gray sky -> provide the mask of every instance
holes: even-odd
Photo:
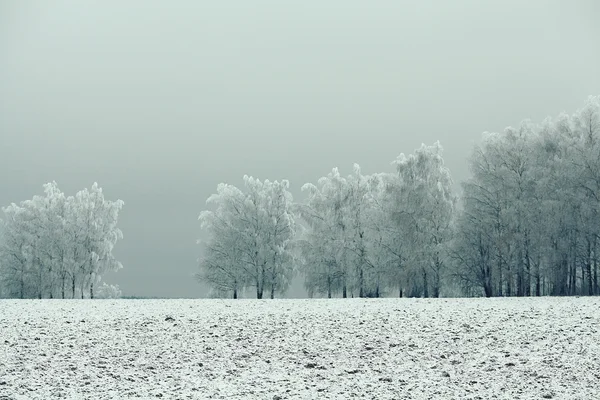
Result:
[[[304,182],[315,181],[337,165],[347,175],[356,161],[366,173],[391,170],[390,163],[400,152],[410,153],[422,143],[443,142],[445,159],[457,183],[467,176],[467,156],[483,131],[500,130],[527,117],[539,122],[543,117],[577,109],[590,94],[600,94],[600,3],[594,0],[410,1],[259,1],[15,1],[0,1],[0,205],[21,201],[42,192],[42,184],[55,179],[68,195],[98,180],[108,198],[126,201],[119,224],[126,238],[114,249],[125,269],[105,277],[111,283],[118,283],[126,295],[201,297],[205,294],[191,276],[197,269],[199,226],[196,218],[220,181],[241,186],[243,174],[272,179],[289,179],[295,196]]]

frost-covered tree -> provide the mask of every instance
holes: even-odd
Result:
[[[430,287],[434,296],[439,296],[442,283],[442,273],[447,262],[447,247],[450,236],[456,201],[451,189],[452,182],[449,172],[443,163],[440,144],[432,146],[423,146],[410,156],[401,155],[395,163],[397,168],[396,174],[388,173],[363,175],[359,166],[355,164],[354,173],[343,179],[336,168],[327,176],[320,179],[317,185],[307,184],[302,189],[308,192],[308,200],[299,206],[303,220],[308,224],[302,242],[303,266],[306,287],[310,293],[326,294],[330,297],[341,289],[345,298],[348,291],[361,297],[381,297],[388,289],[397,288],[401,297],[409,287],[409,296],[428,296]]]
[[[28,233],[27,221],[28,219],[25,208],[12,203],[10,206],[3,208],[4,216],[2,223],[2,239],[0,251],[0,275],[4,296],[14,298],[22,298],[30,297],[32,277],[34,273],[32,266],[32,251],[30,235]]]
[[[241,191],[232,185],[220,184],[217,189],[217,194],[212,195],[206,202],[210,205],[216,205],[216,211],[203,211],[200,216],[201,227],[209,232],[209,240],[200,243],[204,244],[203,255],[200,261],[201,270],[196,277],[205,282],[216,292],[231,292],[234,299],[238,299],[238,294],[249,283],[245,272],[242,244],[244,230],[241,213],[244,212],[243,208],[245,197]]]
[[[413,291],[418,290],[423,297],[439,297],[441,288],[442,276],[447,265],[448,249],[456,202],[456,198],[452,190],[452,181],[450,171],[445,167],[440,143],[436,142],[433,146],[423,145],[412,154],[408,156],[401,154],[394,163],[399,176],[397,213],[398,221],[403,227],[404,237],[411,245],[407,252],[409,265],[413,270],[415,279],[418,275],[422,279],[419,286],[418,280],[413,281]]]
[[[401,197],[401,182],[397,173],[381,173],[372,175],[371,197],[373,206],[369,211],[369,224],[373,237],[371,241],[372,251],[377,258],[376,262],[385,279],[385,284],[381,286],[388,290],[397,290],[398,296],[402,298],[408,285],[410,275],[407,265],[413,244],[409,242],[407,232],[410,227],[407,223],[405,205]]]
[[[373,263],[373,254],[369,251],[373,238],[369,221],[370,211],[373,205],[371,195],[370,178],[362,174],[359,164],[354,164],[354,173],[347,178],[348,185],[347,190],[348,201],[347,210],[347,216],[348,226],[345,241],[348,252],[348,261],[352,267],[351,272],[353,276],[353,289],[357,291],[359,297],[380,297],[381,277],[378,273],[378,266]]]
[[[342,298],[355,293],[360,297],[379,297],[382,293],[384,278],[378,256],[373,246],[374,238],[371,219],[374,215],[374,197],[373,188],[377,181],[371,176],[362,175],[359,165],[355,164],[354,173],[345,178],[341,176],[337,168],[318,181],[317,185],[305,184],[302,189],[309,194],[306,202],[298,206],[301,215],[308,227],[300,241],[306,287],[310,294],[325,294],[330,297],[341,292]]]
[[[508,128],[502,133],[485,134],[481,145],[476,147],[470,160],[472,176],[463,184],[463,207],[456,234],[452,255],[456,261],[455,276],[472,289],[479,287],[486,296],[504,296],[598,294],[598,238],[600,234],[600,97],[589,97],[583,108],[572,115],[562,114],[554,120],[548,118],[539,125],[526,121],[517,128]]]
[[[306,289],[311,297],[315,294],[323,294],[330,298],[339,293],[345,298],[348,294],[348,289],[350,278],[350,271],[348,265],[348,256],[346,232],[349,228],[347,209],[350,198],[346,179],[341,176],[336,167],[327,176],[319,179],[317,185],[305,184],[302,188],[308,195],[307,200],[298,206],[300,216],[307,226],[299,240],[299,248],[302,255],[302,263]]]
[[[295,222],[291,207],[292,199],[288,181],[263,181],[244,175],[244,191],[227,184],[220,184],[217,189],[217,193],[209,197],[207,204],[216,206],[215,211],[203,211],[200,215],[201,226],[207,231],[209,238],[201,242],[204,246],[204,253],[200,260],[200,271],[196,277],[218,291],[229,291],[235,299],[241,290],[247,287],[255,287],[257,299],[263,298],[266,289],[273,299],[276,292],[285,292],[294,273],[294,262],[293,241],[295,234]]]
[[[83,189],[76,194],[71,205],[71,213],[73,217],[70,222],[73,229],[73,239],[74,251],[73,257],[80,280],[81,295],[83,299],[85,289],[88,288],[90,298],[94,298],[94,285],[100,282],[101,276],[108,271],[115,271],[123,267],[114,257],[112,251],[117,241],[123,238],[121,230],[117,228],[118,215],[123,205],[122,200],[112,201],[105,200],[102,190],[95,182],[90,189]]]
[[[60,191],[55,181],[44,185],[44,195],[3,208],[2,236],[0,244],[0,277],[3,290],[9,297],[26,298],[67,297],[69,283],[72,283],[71,297],[75,297],[75,282],[81,283],[79,288],[82,298],[88,288],[90,297],[94,297],[93,286],[106,271],[120,268],[121,264],[114,259],[112,252],[114,245],[122,236],[121,231],[116,227],[118,214],[123,204],[121,200],[114,202],[105,200],[101,190],[96,183],[88,190],[81,191],[74,197],[67,197]]]

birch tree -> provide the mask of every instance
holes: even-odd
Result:
[[[66,297],[71,282],[71,297],[75,297],[75,282],[79,283],[80,296],[83,298],[88,290],[90,299],[94,297],[94,286],[105,272],[123,267],[112,255],[113,246],[123,237],[121,231],[116,227],[119,212],[123,205],[122,201],[105,201],[101,188],[95,183],[90,190],[86,189],[73,196],[66,197],[55,182],[44,185],[44,196],[37,195],[29,200],[3,208],[5,218],[2,224],[2,240],[0,244],[0,277],[2,285],[9,297],[28,298],[32,297],[41,298]]]
[[[207,231],[208,239],[199,243],[204,244],[204,253],[200,260],[200,271],[196,276],[217,291],[230,291],[235,299],[241,289],[253,286],[256,290],[256,297],[262,299],[266,289],[271,298],[287,289],[293,275],[295,259],[293,251],[293,242],[295,235],[295,221],[292,210],[292,197],[289,191],[289,182],[285,180],[272,182],[268,180],[263,181],[244,175],[244,191],[227,184],[220,184],[217,189],[217,193],[210,196],[206,203],[217,208],[213,211],[203,211],[199,218],[202,228]]]
[[[329,298],[340,293],[343,298],[347,298],[350,277],[348,265],[348,255],[346,231],[348,230],[348,221],[347,210],[349,199],[348,183],[341,175],[336,167],[328,175],[319,179],[316,186],[307,182],[301,189],[308,194],[307,201],[299,206],[299,214],[306,223],[308,228],[304,233],[300,241],[301,245],[300,250],[303,257],[303,268],[306,288],[311,296],[315,294],[325,294]]]
[[[482,145],[475,148],[470,161],[472,175],[463,185],[463,209],[452,254],[457,262],[456,277],[480,286],[486,296],[493,295],[505,296],[598,294],[598,255],[597,246],[600,229],[600,137],[600,97],[590,97],[581,109],[570,115],[562,113],[555,119],[548,118],[539,125],[526,121],[517,128],[508,128],[502,133],[485,134]]]
[[[414,269],[422,277],[421,288],[422,297],[439,297],[440,293],[442,275],[447,262],[447,246],[450,239],[456,199],[452,191],[452,181],[450,172],[444,165],[441,145],[437,142],[432,146],[423,145],[412,154],[408,156],[401,154],[395,162],[400,181],[399,194],[402,203],[398,205],[401,217],[400,221],[405,227],[405,236],[412,244],[410,260]]]

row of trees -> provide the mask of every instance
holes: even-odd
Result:
[[[23,298],[53,298],[98,297],[118,297],[120,293],[118,287],[105,284],[98,286],[99,291],[94,291],[105,272],[123,267],[112,255],[113,247],[122,236],[121,231],[116,227],[119,213],[123,205],[122,200],[110,201],[105,199],[102,190],[95,182],[90,189],[83,189],[74,196],[66,196],[58,187],[55,181],[44,185],[44,195],[37,195],[29,200],[3,208],[4,217],[1,222],[0,239],[0,297]]]
[[[485,134],[481,145],[476,147],[471,158],[471,177],[463,185],[463,211],[458,217],[456,241],[451,254],[457,267],[455,274],[467,294],[478,294],[481,290],[486,296],[595,295],[600,294],[598,282],[598,259],[600,228],[600,97],[590,97],[582,108],[572,115],[562,114],[555,119],[548,118],[539,125],[526,121],[517,128],[508,128],[502,133]]]
[[[244,190],[223,183],[207,202],[217,208],[213,211],[203,211],[200,216],[202,227],[208,230],[208,238],[203,241],[204,249],[198,278],[211,286],[217,295],[226,293],[235,298],[246,288],[256,288],[256,298],[262,298],[264,289],[268,289],[271,298],[287,289],[294,272],[302,270],[309,295],[379,297],[392,290],[415,296],[440,296],[442,275],[447,259],[445,249],[451,237],[451,227],[456,201],[451,189],[452,181],[448,169],[444,166],[441,147],[438,142],[433,146],[423,146],[412,155],[402,155],[395,161],[396,173],[364,175],[356,164],[352,175],[342,177],[337,168],[314,184],[306,184],[302,189],[309,195],[305,203],[294,204],[287,181],[278,182],[262,181],[244,176]]]
[[[198,278],[215,289],[214,295],[236,296],[246,288],[255,288],[257,297],[262,299],[265,288],[274,297],[275,293],[285,291],[294,273],[303,274],[308,295],[376,297],[387,295],[435,297],[455,294],[456,287],[465,295],[506,296],[600,294],[598,283],[598,253],[600,229],[600,97],[590,97],[582,109],[571,115],[564,114],[537,125],[525,120],[518,128],[508,128],[502,133],[484,134],[482,144],[474,148],[470,161],[472,176],[463,183],[461,197],[454,196],[450,172],[444,165],[441,145],[423,146],[410,155],[401,155],[393,162],[396,172],[364,175],[357,164],[349,176],[343,177],[336,168],[316,183],[303,185],[306,201],[294,204],[287,181],[273,182],[244,177],[244,190],[223,183],[208,201],[216,210],[203,212],[199,217],[207,233]]]
[[[296,209],[307,227],[298,238],[299,266],[304,273],[306,287],[310,295],[379,297],[394,289],[401,296],[405,293],[412,296],[439,297],[441,289],[442,273],[446,263],[444,252],[450,238],[452,218],[456,203],[449,171],[444,165],[441,146],[437,143],[433,146],[423,146],[410,156],[402,155],[394,162],[397,172],[363,175],[359,166],[354,165],[354,173],[344,179],[336,168],[316,184],[305,184],[303,190],[309,193],[306,202],[298,205]]]

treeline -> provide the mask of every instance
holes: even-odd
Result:
[[[252,290],[257,298],[274,297],[288,289],[293,277],[300,274],[310,296],[339,297],[376,297],[387,296],[432,297],[462,295],[491,296],[600,295],[598,276],[600,229],[600,97],[590,97],[581,109],[571,115],[563,114],[538,124],[526,121],[501,133],[485,133],[481,144],[474,148],[470,157],[471,176],[462,183],[460,193],[455,195],[450,171],[445,167],[439,143],[417,149],[412,155],[401,154],[393,163],[395,171],[365,175],[357,164],[347,177],[336,168],[315,183],[304,184],[305,201],[294,203],[287,181],[263,181],[245,176],[243,189],[221,183],[207,202],[211,208],[199,216],[205,235],[197,278],[211,286],[211,297],[237,297]],[[123,201],[107,201],[97,184],[66,197],[54,182],[44,185],[44,195],[3,208],[0,233],[0,297],[23,298],[69,298],[120,297],[119,287],[101,284],[102,274],[122,267],[111,253],[122,234],[116,225]]]
[[[422,147],[410,156],[401,155],[395,162],[397,173],[364,175],[356,164],[353,173],[345,178],[335,169],[315,185],[307,183],[302,189],[309,195],[305,203],[293,203],[288,181],[260,181],[245,175],[243,191],[231,185],[221,184],[207,202],[216,206],[215,211],[204,211],[200,216],[202,227],[208,230],[208,239],[203,242],[204,248],[199,279],[213,287],[215,297],[226,293],[234,298],[248,287],[256,289],[256,298],[263,298],[266,290],[271,298],[287,289],[294,274],[299,272],[304,275],[306,288],[310,296],[317,295],[352,297],[379,297],[392,290],[411,296],[439,296],[448,258],[445,251],[451,238],[456,199],[451,190],[452,182],[448,169],[444,167],[440,144]]]
[[[525,120],[518,128],[507,128],[503,133],[485,134],[481,145],[476,147],[471,158],[471,177],[463,185],[463,210],[457,217],[456,239],[450,253],[456,267],[455,274],[467,294],[483,294],[487,296],[600,295],[598,280],[598,259],[600,224],[600,97],[590,97],[582,108],[572,115],[562,114],[553,120],[549,118],[538,125]]]
[[[0,297],[21,298],[60,298],[93,297],[115,298],[120,296],[120,288],[104,283],[100,284],[102,275],[107,271],[122,268],[121,264],[112,256],[112,250],[116,242],[122,238],[122,233],[116,226],[119,212],[124,204],[121,200],[111,201],[105,200],[102,190],[96,183],[89,189],[83,189],[74,196],[66,196],[58,187],[55,181],[44,185],[44,195],[37,195],[29,200],[3,208],[4,217],[1,221],[0,240]]]
[[[449,170],[444,166],[441,145],[423,146],[410,155],[400,155],[394,163],[395,172],[364,175],[356,164],[351,175],[342,176],[336,168],[315,184],[306,184],[302,189],[308,195],[303,203],[293,203],[288,181],[273,182],[244,177],[244,190],[223,183],[208,201],[215,209],[201,213],[200,218],[206,233],[198,278],[213,289],[211,296],[230,296],[234,298],[247,289],[255,290],[257,299],[286,291],[293,276],[301,273],[310,296],[373,297],[389,296],[434,297],[462,294],[472,296],[595,295],[600,293],[598,282],[598,241],[600,233],[600,97],[590,97],[580,111],[536,124],[526,121],[517,128],[508,128],[502,133],[484,134],[482,144],[474,148],[470,159],[471,177],[463,182],[460,196],[455,195]]]

